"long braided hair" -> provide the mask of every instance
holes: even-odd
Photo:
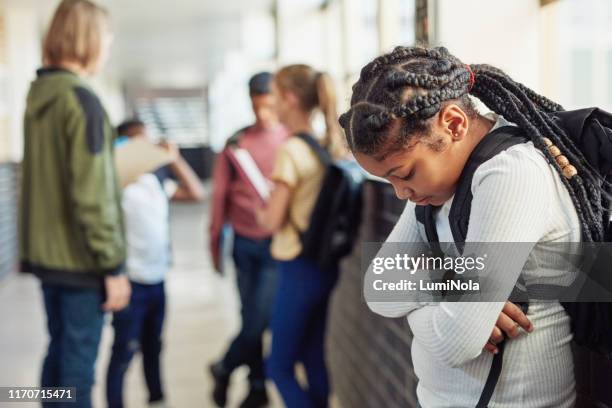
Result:
[[[589,242],[604,241],[609,201],[604,189],[611,186],[603,178],[587,161],[579,149],[555,121],[551,113],[564,110],[561,106],[540,95],[523,85],[514,81],[501,70],[485,64],[467,66],[443,47],[430,48],[418,47],[397,47],[392,52],[376,58],[362,69],[359,80],[354,84],[350,110],[340,116],[340,123],[344,130],[349,147],[353,151],[381,158],[404,147],[416,135],[426,135],[429,128],[429,119],[435,116],[447,101],[457,103],[471,119],[478,115],[470,98],[470,94],[476,97],[490,109],[518,125],[558,172],[573,201],[581,223],[583,240]],[[576,175],[564,177],[562,169],[549,147],[551,141],[578,171]]]

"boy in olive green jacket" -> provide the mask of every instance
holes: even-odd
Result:
[[[50,343],[42,368],[41,387],[76,387],[71,407],[91,407],[91,389],[94,382],[94,368],[104,320],[104,311],[116,311],[126,307],[130,297],[130,286],[124,271],[125,247],[119,188],[114,164],[113,149],[114,131],[99,100],[82,78],[95,74],[105,62],[112,37],[109,31],[106,11],[88,0],[63,0],[56,11],[45,39],[43,62],[45,67],[37,72],[37,79],[31,84],[24,120],[24,150],[19,227],[21,270],[35,274],[41,280]],[[45,402],[43,406],[55,406],[53,402]]]
[[[117,182],[113,154],[114,131],[97,97],[77,75],[67,70],[55,68],[47,68],[38,70],[38,77],[32,84],[28,97],[25,121],[25,142],[24,149],[20,233],[20,247],[22,270],[34,273],[47,283],[102,289],[104,276],[120,274],[125,257],[125,250],[120,203],[120,190]]]

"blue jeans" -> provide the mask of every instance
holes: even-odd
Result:
[[[129,306],[121,311],[113,314],[113,324],[115,335],[112,353],[107,373],[106,395],[109,408],[123,408],[123,379],[131,360],[135,353],[140,350],[142,354],[145,380],[149,391],[149,402],[153,402],[163,400],[160,370],[160,355],[162,347],[161,335],[165,313],[165,298],[164,283],[148,285],[131,282],[132,292]]]
[[[237,285],[241,302],[241,310],[242,326],[238,334],[231,343],[221,363],[222,369],[228,375],[239,366],[246,364],[250,369],[249,378],[251,387],[258,388],[263,388],[265,384],[265,376],[263,364],[263,347],[262,336],[269,323],[272,305],[277,285],[277,264],[270,255],[270,239],[256,240],[237,235],[234,238],[233,257],[236,268]]]
[[[101,306],[104,297],[100,290],[92,289],[73,288],[61,285],[54,285],[43,283],[42,288],[47,319],[47,325],[50,338],[47,353],[43,364],[41,382],[41,387],[76,387],[76,403],[42,403],[43,407],[59,408],[63,407],[80,408],[88,408],[92,406],[91,399],[91,389],[94,383],[94,371],[103,324],[103,313]]]
[[[298,408],[327,407],[330,388],[324,353],[324,345],[328,306],[331,293],[338,277],[337,269],[323,271],[309,261],[298,257],[296,260],[280,262],[279,270],[280,280],[272,317],[272,348],[267,367],[268,375],[275,383],[285,403],[288,408]],[[296,380],[294,372],[297,361],[302,361],[307,377],[308,389],[303,389]]]

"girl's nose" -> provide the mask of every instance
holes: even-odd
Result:
[[[393,184],[394,189],[397,197],[401,200],[409,200],[410,198],[414,196],[414,191],[408,187],[400,185]]]

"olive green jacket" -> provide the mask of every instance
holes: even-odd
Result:
[[[125,256],[125,245],[119,187],[114,164],[113,145],[115,133],[99,100],[79,76],[61,69],[47,68],[38,71],[38,77],[32,84],[28,95],[24,123],[24,155],[22,169],[21,195],[19,228],[20,232],[20,255],[22,271],[34,273],[47,282],[84,287],[100,287],[104,275],[122,273]]]

